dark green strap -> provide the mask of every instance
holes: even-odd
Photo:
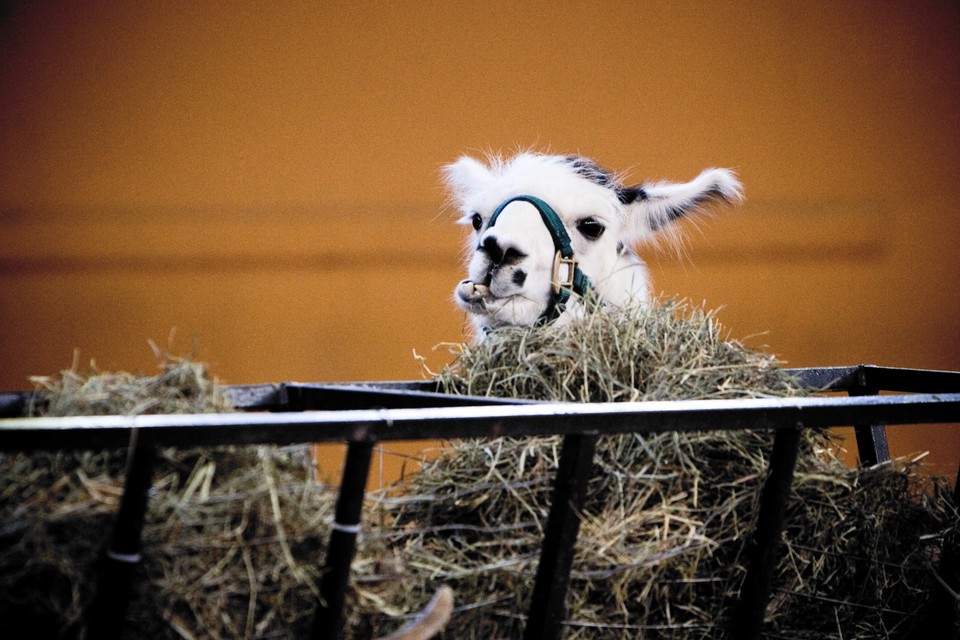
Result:
[[[493,226],[501,213],[508,204],[517,201],[523,201],[532,204],[539,212],[553,239],[555,247],[565,259],[574,256],[570,238],[561,220],[552,207],[540,198],[528,195],[519,195],[508,199],[499,205],[491,217],[488,228]]]
[[[486,228],[492,227],[505,207],[509,204],[516,201],[522,201],[532,204],[538,211],[553,240],[555,248],[563,258],[572,258],[574,254],[570,238],[561,220],[553,208],[542,199],[529,195],[519,195],[510,198],[501,203],[494,212]],[[563,311],[570,297],[570,291],[563,288],[552,298],[538,320],[536,324],[545,324],[556,320]],[[589,280],[579,267],[575,267],[572,282],[572,292],[582,296],[587,292],[591,285]]]

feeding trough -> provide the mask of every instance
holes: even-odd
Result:
[[[878,624],[901,636],[954,626],[956,508],[942,483],[927,497],[910,484],[923,476],[889,462],[882,425],[960,422],[960,373],[863,366],[788,370],[719,336],[709,314],[685,314],[670,308],[649,314],[647,329],[625,326],[603,313],[579,331],[503,334],[461,353],[458,366],[429,381],[338,384],[283,383],[224,387],[223,403],[188,409],[213,413],[24,417],[32,405],[55,405],[58,382],[45,380],[39,393],[3,394],[0,442],[5,462],[33,472],[29,488],[7,484],[7,540],[22,540],[29,525],[49,534],[77,510],[66,489],[75,484],[100,525],[86,529],[98,558],[61,634],[93,637],[200,637],[212,623],[238,637],[372,637],[396,628],[442,584],[451,585],[458,601],[448,637],[727,637],[824,633],[811,611],[826,611],[845,637],[867,637]],[[368,498],[365,491],[373,448],[390,440],[452,440],[452,448],[394,489]],[[304,443],[346,442],[349,453],[337,488],[311,482]],[[823,461],[824,428],[855,425],[862,470]],[[170,362],[147,386],[177,381],[195,401],[202,371]],[[638,369],[633,383],[623,373],[594,375],[629,343],[646,349],[613,366]],[[612,351],[600,359],[601,346],[572,349],[563,340],[592,340],[601,334]],[[19,510],[13,492],[30,497],[45,492],[51,499]],[[497,354],[510,353],[520,369],[507,372]],[[59,383],[89,385],[92,378],[65,376]],[[51,520],[35,523],[38,507],[55,511]],[[699,335],[695,352],[681,355],[690,335]],[[109,455],[45,453],[50,451],[115,451]],[[124,465],[123,487],[108,480]],[[713,352],[706,367],[695,353]],[[137,408],[150,402],[130,393]]]

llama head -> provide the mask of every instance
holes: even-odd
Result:
[[[576,296],[586,288],[593,288],[605,304],[620,306],[649,299],[648,270],[631,248],[668,230],[672,223],[713,203],[732,203],[741,200],[741,185],[729,169],[707,169],[689,183],[652,183],[627,186],[614,174],[583,157],[522,153],[510,159],[494,157],[483,163],[466,155],[445,168],[445,180],[462,215],[461,223],[470,226],[468,275],[456,288],[455,301],[468,312],[480,332],[504,325],[530,325],[564,315],[576,307]],[[571,261],[558,260],[561,244],[568,243]],[[574,275],[581,287],[573,285]]]

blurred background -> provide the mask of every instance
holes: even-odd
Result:
[[[657,290],[715,307],[731,334],[796,366],[871,364],[960,370],[957,186],[960,171],[960,12],[956,2],[642,2],[538,3],[220,2],[4,0],[0,13],[0,390],[29,389],[28,376],[70,368],[75,350],[104,370],[157,371],[147,339],[202,360],[226,383],[411,379],[422,375],[414,350],[436,369],[449,359],[435,344],[465,339],[468,322],[450,299],[461,272],[464,229],[455,225],[438,177],[440,167],[462,155],[524,148],[587,155],[633,178],[687,181],[708,165],[735,168],[745,184],[748,205],[687,227],[683,251],[644,249]],[[959,438],[943,427],[890,428],[894,455],[930,450],[933,469],[953,476],[960,456]],[[324,464],[336,475],[335,452]]]

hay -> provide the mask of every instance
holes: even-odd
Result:
[[[217,381],[209,376],[205,365],[186,357],[180,357],[164,351],[151,342],[151,346],[159,361],[160,373],[154,376],[135,375],[127,372],[100,372],[92,362],[88,374],[78,373],[78,353],[70,370],[61,371],[58,376],[35,376],[30,378],[37,390],[29,410],[31,416],[68,416],[215,413],[230,410],[230,406]]]
[[[449,393],[556,401],[605,402],[692,399],[717,399],[801,395],[807,393],[780,368],[775,358],[749,349],[725,335],[713,312],[675,300],[666,300],[657,305],[607,312],[592,305],[581,318],[558,331],[551,327],[503,327],[475,346],[463,346],[454,365],[444,368],[437,377],[442,388]]]
[[[305,636],[317,601],[320,568],[336,493],[315,481],[307,448],[303,447],[230,447],[160,451],[142,537],[144,562],[138,575],[123,637],[150,640],[156,638],[293,638]],[[0,457],[0,617],[8,629],[30,629],[31,637],[83,638],[83,610],[90,602],[122,490],[125,450],[98,452],[40,452]],[[218,384],[208,376],[205,365],[161,353],[161,374],[138,377],[127,373],[78,373],[76,365],[59,376],[34,379],[45,400],[35,404],[35,411],[44,415],[79,415],[224,411],[230,408]]]
[[[608,436],[599,441],[568,594],[567,638],[721,638],[745,573],[744,547],[752,532],[772,438],[768,433],[740,432]],[[786,638],[857,638],[904,637],[919,621],[943,531],[957,528],[957,516],[942,481],[928,481],[912,464],[899,463],[866,470],[848,469],[832,456],[828,434],[808,430],[804,435],[766,634]],[[520,638],[537,561],[560,444],[559,438],[505,439],[461,442],[407,481],[402,496],[383,496],[378,505],[381,519],[395,524],[393,532],[373,533],[366,552],[393,557],[402,563],[390,576],[372,573],[360,579],[362,619],[374,622],[391,614],[409,590],[419,595],[438,580],[452,585],[461,604],[453,623],[456,639]],[[562,401],[608,401],[781,396],[806,393],[771,358],[728,339],[712,313],[670,300],[657,306],[618,313],[590,312],[566,328],[505,328],[474,347],[464,347],[455,363],[437,376],[447,392]],[[390,610],[377,610],[376,602],[391,603]]]
[[[607,436],[598,445],[569,591],[565,638],[721,638],[745,572],[744,545],[752,532],[772,438],[766,433],[732,432]],[[303,638],[318,601],[317,586],[336,494],[315,481],[305,448],[233,447],[162,452],[144,531],[144,564],[124,635],[131,638]],[[521,637],[561,442],[556,437],[458,442],[398,485],[372,496],[367,505],[348,606],[347,639],[359,640],[392,632],[424,605],[441,582],[453,587],[458,605],[444,638],[483,639]],[[960,528],[945,482],[929,479],[913,463],[901,462],[870,469],[848,469],[832,457],[826,433],[805,433],[765,634],[772,638],[852,638],[907,637],[922,617],[942,537]],[[759,397],[804,393],[773,359],[728,339],[711,312],[670,301],[619,315],[592,312],[564,329],[503,329],[463,353],[437,377],[447,392],[579,401]],[[89,600],[122,485],[123,452],[77,452],[7,456],[0,461],[0,613],[8,628],[32,628],[34,637],[82,637],[82,612]],[[223,410],[222,398],[202,365],[164,356],[159,377],[70,372],[37,381],[53,407],[70,405],[56,394],[77,395],[67,412],[162,411],[179,402],[177,411]]]

